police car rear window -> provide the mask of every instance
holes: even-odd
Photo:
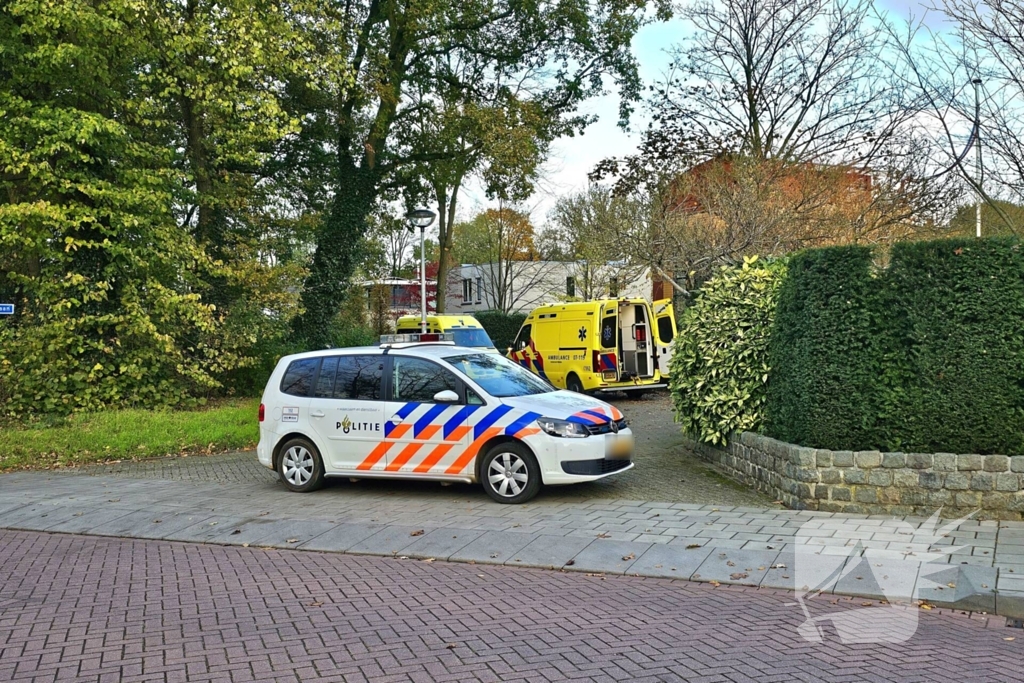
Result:
[[[291,395],[304,397],[309,396],[315,373],[320,362],[320,358],[299,359],[290,363],[282,379],[280,390],[284,393]]]

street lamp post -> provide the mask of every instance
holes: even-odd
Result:
[[[410,222],[409,229],[412,233],[415,228],[419,228],[421,237],[421,261],[420,265],[421,305],[421,333],[426,333],[427,329],[426,312],[426,287],[425,264],[425,230],[433,223],[436,213],[428,209],[415,209],[406,214],[406,219]]]
[[[982,159],[981,140],[979,87],[982,82],[980,78],[976,78],[972,80],[974,86],[975,102],[975,130],[976,164],[977,198],[976,211],[976,237],[980,238],[982,235],[981,231],[982,227],[981,210],[982,196]]]

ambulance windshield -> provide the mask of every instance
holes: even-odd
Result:
[[[444,360],[473,380],[491,396],[498,398],[522,396],[552,392],[556,389],[536,375],[504,357],[492,353],[490,354],[475,354],[446,357]]]

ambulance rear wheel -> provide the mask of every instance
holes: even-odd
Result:
[[[539,467],[533,454],[523,444],[508,442],[496,445],[488,451],[481,465],[481,481],[485,490],[495,501],[505,504],[517,504],[526,502],[536,496],[540,489],[541,479]]]
[[[567,376],[566,383],[567,390],[579,393],[585,393],[585,390],[581,381],[577,375],[571,373]]]

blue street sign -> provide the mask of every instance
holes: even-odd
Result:
[[[0,315],[13,315],[15,307],[14,304],[0,304]]]

